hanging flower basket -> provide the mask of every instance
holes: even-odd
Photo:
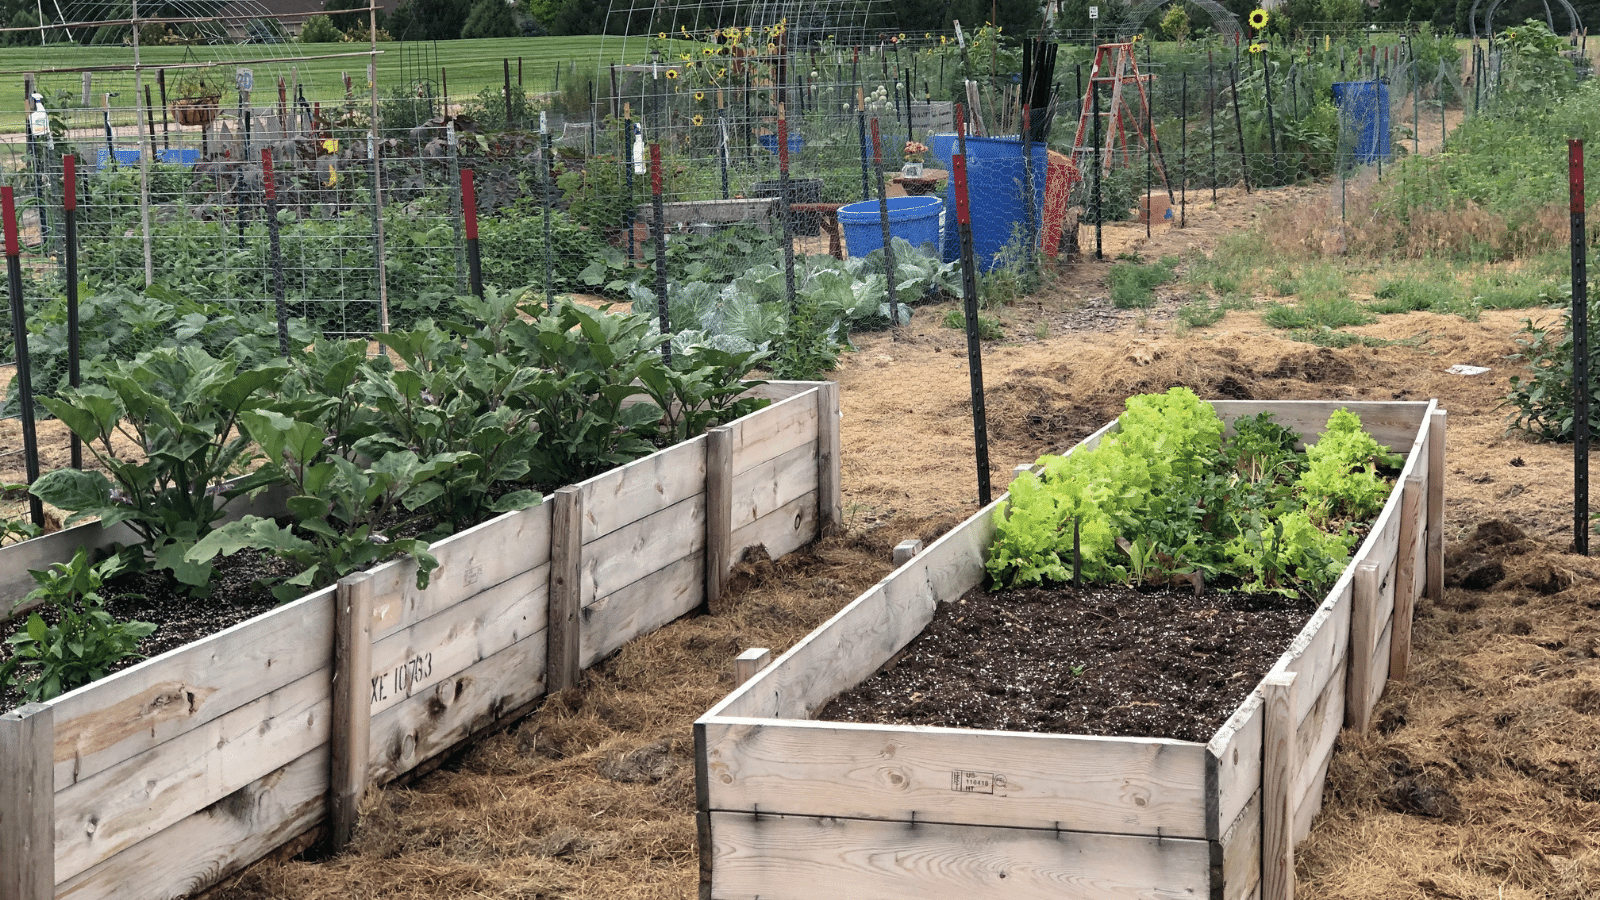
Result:
[[[180,125],[205,127],[217,118],[220,112],[219,95],[206,96],[174,100],[170,105],[173,115]]]

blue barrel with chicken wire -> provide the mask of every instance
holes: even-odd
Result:
[[[1342,131],[1353,137],[1353,156],[1356,164],[1367,164],[1389,159],[1392,154],[1392,142],[1390,134],[1390,106],[1388,85],[1380,81],[1339,82],[1332,85],[1334,102],[1339,111]]]
[[[1027,225],[1026,186],[1022,141],[1018,139],[968,137],[966,141],[968,182],[975,255],[979,271],[990,271],[1022,256],[1022,237]],[[1030,147],[1033,165],[1034,241],[1043,219],[1048,149],[1044,142],[1033,142]],[[930,148],[945,169],[953,171],[952,159],[959,147],[956,134],[934,134],[930,140]],[[943,260],[952,262],[960,259],[959,231],[952,218],[944,233]],[[954,177],[947,181],[945,205],[952,212],[956,209]]]

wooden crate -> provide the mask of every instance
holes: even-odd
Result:
[[[981,583],[998,500],[911,559],[714,707],[696,724],[697,782],[703,897],[780,899],[825,896],[847,900],[896,896],[959,900],[992,894],[1023,898],[1274,897],[1293,874],[1292,845],[1303,838],[1318,807],[1335,736],[1343,723],[1363,727],[1392,667],[1402,671],[1408,653],[1411,604],[1424,587],[1436,596],[1442,581],[1442,498],[1445,413],[1433,403],[1215,402],[1227,422],[1266,410],[1309,439],[1339,407],[1355,410],[1374,437],[1407,456],[1401,478],[1370,534],[1324,602],[1268,675],[1209,742],[1041,734],[813,721],[812,716],[835,696],[873,673],[926,627],[938,605]],[[1114,422],[1079,445],[1094,446]]]
[[[413,561],[393,561],[50,701],[0,715],[0,900],[118,897],[177,898],[208,887],[327,820],[336,844],[348,836],[362,791],[429,764],[484,729],[509,721],[624,643],[689,611],[720,590],[742,549],[761,544],[774,558],[793,551],[839,520],[837,385],[779,381],[756,390],[774,404],[721,428],[556,493],[540,506],[500,516],[432,546],[440,564],[426,590],[416,589]],[[77,532],[81,544],[107,540],[97,526]],[[54,535],[51,547],[69,557],[72,541]],[[13,549],[35,564],[38,548],[22,544]]]

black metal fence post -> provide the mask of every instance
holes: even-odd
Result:
[[[955,108],[956,127],[959,151],[952,159],[957,225],[959,230],[964,308],[974,433],[975,463],[977,471],[980,509],[991,502],[991,483],[987,441],[986,412],[982,370],[978,287],[966,164],[964,114],[962,106],[958,103]]]
[[[269,240],[270,265],[272,272],[280,354],[287,357],[289,353],[288,322],[281,239],[277,215],[278,209],[271,148],[262,147],[263,178]]]
[[[876,184],[879,201],[879,215],[885,258],[886,292],[890,313],[891,332],[898,338],[900,319],[896,284],[897,280],[896,267],[888,207],[879,122],[875,116],[870,123]]]
[[[13,189],[10,185],[0,188],[0,215],[3,219],[3,226],[10,295],[12,323],[17,372],[15,378],[19,400],[24,443],[25,470],[28,482],[32,484],[40,478],[40,468],[26,324],[20,256],[20,244]],[[45,522],[42,501],[30,493],[29,498],[32,523],[42,528]]]
[[[476,204],[475,179],[474,169],[462,168],[460,177],[461,201],[464,223],[464,236],[468,267],[469,288],[473,295],[482,298],[484,293]]]
[[[1568,140],[1569,160],[1569,202],[1571,234],[1572,317],[1573,339],[1574,461],[1574,549],[1578,554],[1589,555],[1588,529],[1589,409],[1590,405],[1588,319],[1587,299],[1583,139]]]
[[[652,228],[655,251],[655,289],[660,332],[668,338],[662,343],[662,357],[669,369],[672,364],[671,332],[669,316],[667,268],[665,246],[666,238],[664,212],[661,148],[659,143],[652,143],[649,148],[653,222]]]
[[[77,218],[77,201],[75,155],[69,154],[63,157],[65,252],[65,272],[67,301],[68,369],[69,384],[73,387],[81,386],[81,353],[79,315]],[[70,440],[71,467],[82,469],[82,440],[74,433]]]

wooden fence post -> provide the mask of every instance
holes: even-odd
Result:
[[[1261,900],[1292,900],[1295,881],[1294,850],[1294,773],[1297,760],[1296,673],[1275,671],[1263,680],[1265,706],[1263,753],[1261,860]]]
[[[766,648],[750,648],[743,652],[735,659],[734,670],[734,679],[736,688],[751,679],[769,664],[771,660],[771,651]]]
[[[732,520],[732,429],[729,425],[709,429],[706,433],[706,516],[705,595],[708,605],[720,601],[732,568],[731,524]]]
[[[1428,474],[1426,588],[1428,598],[1434,602],[1442,601],[1444,585],[1444,499],[1447,417],[1447,410],[1440,409],[1433,413],[1428,423],[1429,469]]]
[[[39,703],[30,703],[0,715],[0,900],[52,900],[55,891],[53,754],[54,750],[53,707]]]
[[[552,693],[575,686],[579,680],[582,540],[582,495],[578,488],[569,486],[558,489],[553,497],[552,519],[551,570],[548,594],[549,598],[546,691]]]
[[[822,382],[817,389],[818,413],[818,440],[817,449],[819,514],[818,519],[818,537],[826,536],[835,532],[843,523],[841,476],[841,420],[839,387],[837,382]]]
[[[1405,479],[1400,510],[1399,546],[1395,577],[1395,599],[1392,623],[1389,680],[1403,681],[1407,678],[1411,653],[1412,622],[1416,597],[1417,539],[1421,522],[1422,493],[1427,488],[1420,475],[1412,474]]]
[[[892,552],[892,563],[897,567],[903,565],[924,549],[924,543],[918,539],[906,539],[897,544]]]
[[[357,821],[360,801],[367,785],[370,750],[372,653],[371,620],[375,585],[368,571],[341,578],[336,587],[335,604],[333,678],[330,740],[330,838],[333,851],[338,852],[350,843]]]
[[[1377,637],[1376,610],[1379,598],[1380,585],[1377,566],[1369,561],[1357,565],[1352,586],[1352,606],[1345,713],[1345,726],[1361,733],[1366,732],[1370,710],[1369,701],[1373,679],[1373,658]]]

